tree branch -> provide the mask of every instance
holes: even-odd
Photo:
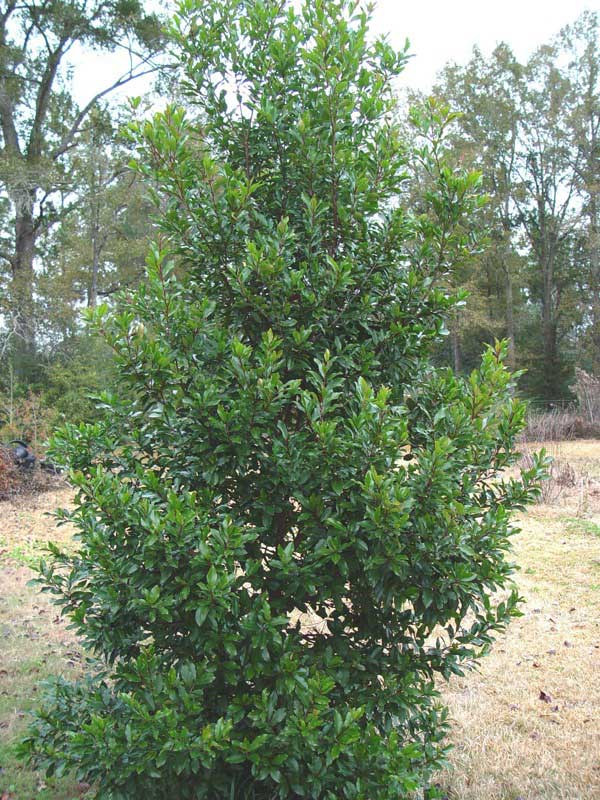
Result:
[[[136,79],[155,72],[159,69],[158,65],[134,74],[128,73],[121,77],[112,84],[92,97],[79,113],[68,132],[64,136],[62,141],[57,148],[55,148],[50,157],[55,160],[65,153],[69,149],[74,138],[80,131],[81,124],[97,102],[103,97]]]
[[[56,49],[50,55],[41,82],[36,100],[35,117],[30,133],[27,155],[28,160],[35,161],[40,157],[43,140],[42,132],[49,103],[53,84],[61,61],[65,52],[64,48],[69,39],[63,38]]]
[[[2,29],[2,35],[1,40],[3,45],[5,43],[5,39],[4,30],[7,22],[9,18],[15,10],[16,6],[16,0],[10,0],[7,4],[5,12],[0,15],[0,26]]]
[[[97,294],[100,297],[109,297],[124,289],[126,289],[135,284],[136,280],[143,274],[143,270],[138,270],[135,275],[130,278],[129,280],[122,283],[115,283],[103,290],[98,290]]]

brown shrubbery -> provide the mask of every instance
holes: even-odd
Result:
[[[14,464],[9,451],[0,447],[0,500],[4,500],[18,489],[19,483],[19,476],[17,468]]]
[[[576,382],[571,388],[577,398],[578,407],[584,421],[595,428],[596,432],[600,429],[600,378],[593,376],[581,369],[575,368]]]
[[[39,461],[30,467],[21,466],[14,460],[12,448],[0,444],[0,502],[8,499],[17,495],[35,494],[48,491],[56,488],[64,481],[63,477],[50,467],[43,468]]]
[[[600,379],[593,376],[578,368],[575,370],[576,380],[571,389],[577,399],[570,406],[553,408],[549,410],[536,410],[532,408],[528,413],[527,426],[522,435],[524,441],[536,442],[559,441],[574,439],[600,438]]]
[[[0,445],[16,439],[27,441],[37,456],[41,453],[42,443],[49,439],[55,426],[58,416],[55,410],[46,403],[41,395],[31,391],[25,396],[14,396],[9,393],[0,393]]]
[[[15,495],[42,492],[56,487],[60,477],[40,468],[39,460],[33,467],[28,468],[15,462],[13,450],[15,440],[21,440],[26,442],[31,453],[38,459],[44,459],[44,443],[50,438],[57,416],[56,412],[45,403],[41,395],[30,391],[26,396],[18,396],[11,393],[4,394],[0,393],[0,502]]]

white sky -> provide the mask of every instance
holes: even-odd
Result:
[[[518,59],[523,61],[539,46],[550,40],[562,27],[572,22],[585,10],[600,10],[600,2],[592,0],[376,0],[376,10],[374,16],[374,28],[377,33],[387,33],[391,42],[400,48],[407,37],[410,41],[410,51],[414,56],[406,67],[402,82],[405,86],[426,90],[430,88],[438,71],[449,61],[464,63],[469,59],[472,48],[477,44],[485,54],[491,52],[497,43],[503,41],[509,44]]]
[[[438,71],[449,61],[464,63],[468,60],[473,46],[477,43],[484,53],[489,53],[499,41],[505,41],[510,45],[518,59],[524,60],[540,45],[547,42],[565,25],[571,23],[585,10],[600,10],[600,0],[376,0],[373,27],[374,33],[387,33],[392,44],[400,49],[407,37],[410,41],[410,51],[414,56],[406,68],[399,85],[428,91]],[[112,54],[83,58],[78,53],[74,67],[74,88],[78,101],[83,102],[116,78],[127,62]],[[130,84],[124,96],[143,93],[146,86],[139,81]]]

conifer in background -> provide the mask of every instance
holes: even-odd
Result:
[[[186,89],[201,117],[200,125],[172,106],[138,128],[141,172],[155,189],[158,235],[148,260],[147,279],[118,316],[98,307],[95,324],[113,348],[120,379],[118,393],[102,397],[107,412],[100,423],[66,428],[56,437],[54,455],[69,463],[77,497],[74,510],[60,515],[76,524],[81,542],[75,555],[53,550],[40,576],[98,662],[85,683],[58,682],[49,689],[22,750],[49,773],[75,770],[105,800],[168,799],[399,800],[424,787],[443,756],[446,717],[433,686],[435,676],[449,677],[482,653],[515,612],[519,596],[510,587],[510,512],[533,497],[540,463],[519,481],[497,477],[511,462],[515,436],[523,425],[524,406],[512,398],[512,379],[503,367],[504,345],[487,351],[479,369],[466,381],[430,366],[429,351],[444,333],[444,319],[459,300],[435,288],[448,271],[472,255],[469,222],[481,206],[477,177],[444,166],[442,135],[451,118],[433,103],[413,114],[414,142],[402,141],[395,119],[394,84],[407,56],[368,36],[369,16],[351,0],[311,0],[299,8],[272,0],[185,0],[172,27],[187,73]],[[405,208],[410,162],[416,158],[431,174],[417,209]]]

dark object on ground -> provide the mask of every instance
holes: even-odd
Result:
[[[11,440],[10,445],[15,445],[11,449],[11,453],[12,459],[16,466],[23,469],[31,469],[35,466],[36,458],[34,454],[29,449],[28,445],[21,440]]]
[[[55,464],[47,460],[40,460],[39,463],[42,470],[50,474],[56,475],[60,475],[63,473],[63,469]]]
[[[61,474],[62,469],[47,459],[37,459],[26,443],[21,440],[15,440],[9,441],[9,446],[5,446],[14,465],[23,470],[32,470],[37,463],[43,471],[53,474]]]
[[[33,495],[53,489],[61,479],[62,469],[49,461],[36,458],[25,443],[20,441],[7,443],[0,443],[0,502],[18,495]]]

